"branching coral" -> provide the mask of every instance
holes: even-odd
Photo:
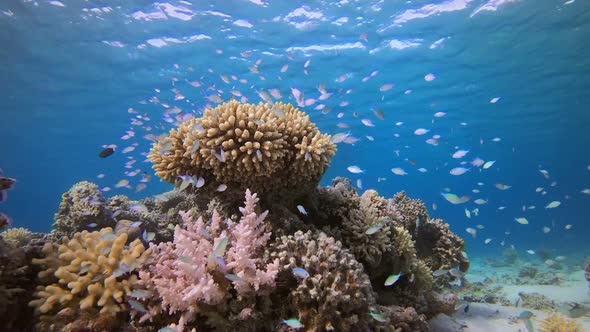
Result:
[[[560,315],[556,314],[552,314],[543,320],[540,324],[539,328],[539,332],[584,332],[583,328],[580,324],[573,320],[568,319]]]
[[[242,216],[239,222],[235,223],[230,220],[223,221],[219,214],[215,212],[210,223],[205,222],[201,217],[194,222],[190,212],[181,213],[186,227],[175,226],[174,242],[161,243],[157,246],[152,246],[156,259],[146,270],[140,273],[141,281],[146,288],[155,290],[161,299],[161,310],[172,314],[181,313],[183,323],[191,323],[199,315],[214,314],[215,319],[228,309],[225,305],[231,300],[234,292],[239,300],[269,293],[275,284],[275,277],[278,271],[278,260],[264,264],[262,260],[263,250],[271,234],[265,231],[263,222],[267,212],[258,215],[255,210],[258,197],[247,189],[246,194],[245,206],[240,208]],[[141,319],[152,319],[153,314],[161,311],[156,308]]]
[[[280,258],[282,267],[288,271],[290,275],[293,268],[304,268],[310,276],[299,281],[296,287],[290,292],[289,299],[300,320],[308,331],[366,331],[371,329],[368,324],[371,320],[368,314],[375,301],[370,282],[360,263],[338,242],[323,233],[303,233],[299,231],[293,235],[280,237],[273,251],[273,256]]]
[[[249,188],[259,193],[280,189],[309,189],[315,186],[327,168],[336,149],[329,135],[321,134],[306,114],[288,104],[242,104],[232,101],[205,111],[202,118],[189,120],[170,132],[170,136],[155,144],[149,156],[157,175],[162,179],[173,184],[180,183],[178,176],[188,176],[203,177],[206,181],[215,180],[219,183],[233,184],[240,189]]]
[[[61,236],[66,236],[70,237],[76,232],[88,229],[88,225],[95,224],[99,228],[113,226],[114,222],[111,217],[110,213],[105,206],[105,201],[97,185],[84,181],[76,184],[62,195],[62,200],[60,204],[58,212],[54,216],[53,232]]]
[[[48,314],[66,307],[79,307],[82,311],[100,308],[100,313],[113,315],[127,308],[126,301],[134,285],[137,281],[137,276],[134,271],[139,268],[150,254],[151,250],[146,250],[140,240],[136,240],[126,246],[127,234],[123,233],[117,236],[113,233],[111,228],[106,228],[90,233],[86,231],[75,233],[72,239],[65,238],[55,254],[52,244],[48,243],[43,248],[47,258],[33,260],[34,264],[45,265],[49,268],[41,273],[39,278],[46,278],[52,274],[58,278],[58,282],[44,287],[40,285],[35,296],[39,299],[31,301],[30,305],[37,308],[41,314]]]

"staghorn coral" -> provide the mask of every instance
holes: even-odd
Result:
[[[137,276],[134,271],[139,268],[150,254],[151,250],[146,250],[140,240],[135,240],[126,247],[127,233],[115,235],[110,227],[90,233],[86,231],[75,233],[72,239],[65,238],[55,254],[53,244],[48,243],[42,248],[47,257],[40,259],[33,259],[34,264],[47,266],[47,269],[38,275],[42,280],[53,275],[58,278],[58,282],[45,286],[39,286],[35,295],[37,299],[30,302],[30,306],[35,307],[41,315],[47,315],[67,307],[78,308],[82,311],[98,309],[101,314],[114,315],[127,309],[125,302],[137,280]]]
[[[321,134],[306,114],[288,104],[242,104],[232,101],[205,111],[202,118],[189,120],[170,132],[169,136],[153,146],[149,157],[158,176],[169,183],[176,184],[183,175],[203,177],[207,183],[213,180],[243,189],[248,188],[261,194],[269,191],[282,190],[308,190],[316,186],[328,166],[336,148],[328,134]]]
[[[321,232],[310,232],[304,233],[299,231],[292,235],[281,237],[274,246],[272,256],[280,258],[281,267],[287,270],[286,278],[294,278],[291,274],[291,270],[296,267],[305,269],[311,276],[297,282],[296,287],[290,291],[288,298],[293,311],[308,331],[371,331],[371,319],[368,315],[371,306],[375,306],[375,297],[369,280],[363,269],[362,265],[343,247],[341,243]]]
[[[252,313],[240,317],[245,325],[249,320],[252,325],[256,316],[251,306],[256,305],[256,296],[267,295],[275,286],[275,277],[278,272],[278,260],[267,262],[262,261],[263,250],[271,234],[265,231],[263,223],[267,212],[258,215],[255,211],[258,200],[257,195],[246,190],[245,206],[240,208],[242,216],[239,222],[235,223],[230,220],[223,221],[220,215],[215,211],[210,224],[206,223],[202,217],[194,221],[189,211],[181,213],[186,229],[176,226],[173,242],[161,243],[157,246],[153,245],[154,259],[145,271],[140,272],[141,283],[146,288],[155,291],[161,299],[160,308],[152,307],[139,321],[152,320],[160,313],[181,314],[179,325],[196,324],[198,315],[206,317],[209,325],[221,328],[237,318],[233,317],[222,318],[237,310],[235,316],[239,316],[244,310],[249,309]]]
[[[558,314],[552,314],[543,320],[540,324],[539,328],[539,332],[584,332],[583,327],[577,322],[573,320],[568,319]]]
[[[73,185],[67,192],[62,195],[62,200],[58,210],[54,217],[54,221],[52,233],[61,236],[71,237],[74,233],[91,228],[89,225],[96,224],[99,229],[105,227],[113,227],[115,222],[111,216],[111,213],[105,205],[105,201],[97,185],[86,181],[82,181]]]
[[[15,248],[17,247],[21,247],[27,244],[31,240],[32,236],[32,232],[25,228],[11,228],[1,233],[0,232],[0,236],[11,246]]]

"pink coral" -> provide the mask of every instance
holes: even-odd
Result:
[[[201,216],[194,222],[190,211],[180,213],[186,227],[175,226],[174,241],[152,246],[155,258],[148,270],[140,273],[140,278],[145,286],[156,291],[161,299],[161,309],[171,314],[180,313],[183,321],[190,322],[197,313],[202,313],[204,307],[227,303],[232,296],[230,291],[232,287],[240,298],[272,289],[275,284],[275,277],[279,269],[278,259],[264,266],[261,256],[263,249],[270,237],[270,233],[265,233],[263,223],[268,211],[258,215],[255,211],[258,200],[257,195],[246,190],[245,206],[240,208],[242,216],[238,223],[227,220],[223,221],[218,213],[214,212],[210,223],[205,222]],[[145,315],[145,319],[159,311],[150,309],[150,315]]]

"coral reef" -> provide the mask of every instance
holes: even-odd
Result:
[[[568,319],[560,315],[556,314],[552,314],[543,320],[540,324],[539,328],[539,332],[584,332],[583,328],[580,324],[573,320]]]
[[[78,308],[82,311],[98,309],[101,314],[115,315],[119,312],[127,310],[126,302],[137,279],[137,271],[152,251],[146,250],[141,241],[136,240],[127,245],[127,233],[115,235],[110,227],[90,233],[86,231],[75,233],[72,239],[65,238],[55,253],[54,244],[48,243],[42,248],[46,258],[32,260],[34,264],[45,266],[45,270],[39,273],[40,280],[51,280],[53,275],[59,280],[55,283],[51,283],[46,286],[39,286],[35,295],[38,299],[31,301],[30,305],[36,308],[41,315],[49,315],[64,308]]]
[[[337,178],[330,187],[316,188],[336,149],[330,137],[321,133],[303,112],[284,104],[244,105],[233,101],[205,111],[203,118],[187,120],[153,147],[149,156],[157,175],[163,180],[178,186],[177,190],[138,201],[120,195],[104,199],[95,184],[80,182],[63,195],[50,240],[29,259],[28,277],[18,282],[28,287],[29,314],[35,309],[38,319],[29,321],[42,331],[89,331],[122,330],[151,331],[163,327],[179,331],[287,331],[300,324],[308,331],[428,331],[426,320],[440,313],[452,314],[459,298],[444,287],[451,281],[462,281],[469,264],[462,241],[441,219],[431,219],[423,202],[409,198],[402,192],[388,199],[371,189],[359,194],[347,179]],[[19,269],[23,262],[9,266],[9,273]],[[34,283],[40,284],[31,300]],[[488,294],[475,300],[488,301]],[[433,271],[447,271],[434,277]]]
[[[214,182],[243,190],[248,188],[260,194],[278,189],[299,190],[309,190],[316,186],[328,166],[336,148],[328,134],[321,134],[306,114],[288,104],[242,104],[232,101],[220,105],[213,109],[207,109],[201,118],[189,120],[170,132],[168,137],[155,144],[149,156],[157,175],[163,180],[173,184],[180,184],[179,176],[202,177],[206,183]]]

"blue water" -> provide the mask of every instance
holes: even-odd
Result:
[[[300,89],[307,98],[318,98],[317,86],[323,83],[332,96],[304,109],[324,133],[349,132],[362,140],[353,145],[341,143],[322,184],[327,186],[336,175],[362,180],[363,189],[375,189],[386,197],[404,189],[411,197],[425,200],[432,217],[443,218],[455,232],[466,238],[470,253],[501,253],[501,241],[520,250],[550,248],[571,252],[588,252],[590,196],[580,192],[590,186],[590,93],[590,3],[579,0],[566,4],[564,0],[476,1],[347,1],[269,1],[261,5],[254,1],[237,1],[152,3],[148,1],[12,1],[0,3],[0,77],[2,101],[0,108],[0,165],[6,176],[19,180],[0,210],[11,217],[15,225],[37,231],[49,231],[62,194],[78,181],[89,180],[113,189],[104,196],[123,194],[138,199],[172,189],[153,176],[144,191],[134,193],[141,176],[127,177],[123,172],[138,169],[152,175],[151,166],[141,154],[149,150],[145,127],[130,125],[129,107],[151,117],[152,135],[166,132],[174,126],[161,120],[166,107],[147,101],[156,95],[161,102],[197,114],[209,102],[206,97],[215,94],[210,85],[223,90],[222,99],[230,99],[230,90],[239,90],[251,103],[261,101],[256,91],[277,88],[285,101],[294,102],[290,87]],[[462,176],[449,175],[450,169],[476,157],[497,162],[487,170],[475,167]],[[453,206],[439,194],[446,188],[459,195],[470,195],[471,202]],[[103,145],[118,144],[117,153],[106,159],[97,158]],[[451,157],[456,148],[470,151],[462,160]],[[409,175],[396,177],[389,169],[401,166]],[[137,136],[126,141],[119,138],[132,127]],[[114,187],[123,178],[129,178],[131,189]],[[441,135],[438,147],[424,141],[436,134]],[[464,229],[483,225],[474,239]],[[366,172],[352,175],[346,169],[355,164]],[[480,209],[479,216],[467,219],[464,210]],[[325,115],[313,108],[322,103],[332,111]],[[176,88],[186,97],[176,102],[171,89]],[[135,142],[139,144],[134,151],[124,155],[121,151]],[[530,225],[519,225],[513,218],[526,216]],[[380,121],[371,110],[382,109],[386,119]],[[550,201],[561,201],[559,208],[543,209]],[[129,170],[124,167],[130,156],[138,161]],[[424,136],[413,134],[418,127],[431,130]],[[495,189],[496,182],[512,186],[506,191]],[[248,70],[259,59],[259,75]],[[376,127],[364,127],[360,119],[370,119]],[[203,82],[203,87],[191,87],[185,80]],[[378,89],[385,84],[395,84],[393,89],[383,92]],[[478,197],[489,201],[483,206],[472,203]],[[246,85],[232,80],[231,75],[248,80]],[[437,78],[429,83],[423,78],[431,72]],[[552,228],[548,235],[542,232],[543,225]],[[448,113],[440,119],[432,115],[437,112]],[[537,207],[523,213],[522,205]],[[343,74],[349,74],[346,81],[336,82]],[[348,129],[337,128],[337,123],[347,123]],[[302,70],[309,59],[308,76]],[[534,191],[543,186],[546,196]],[[549,180],[538,170],[548,170]],[[221,75],[228,77],[230,85],[223,82]],[[374,70],[379,72],[363,83]],[[239,53],[252,52],[247,59]]]

